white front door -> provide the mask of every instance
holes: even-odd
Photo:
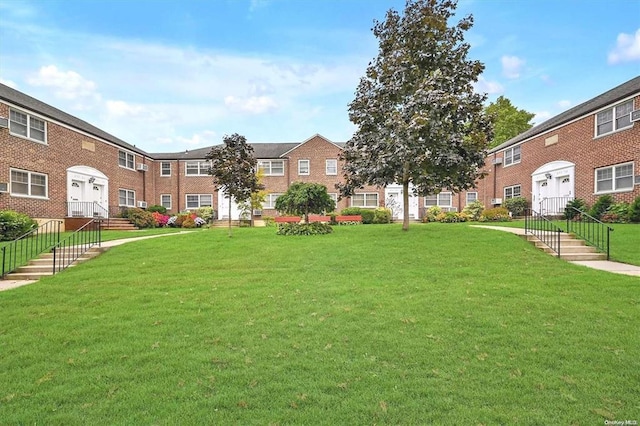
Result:
[[[548,181],[546,180],[536,182],[536,189],[537,211],[544,214],[546,211],[545,202],[548,197]]]
[[[74,166],[67,169],[67,212],[68,216],[83,217],[108,216],[108,179],[106,175],[94,168],[86,166]]]
[[[218,190],[218,219],[220,220],[229,218],[229,207],[231,204],[231,220],[238,220],[240,217],[240,211],[238,205],[233,198],[229,199],[223,192],[222,190]]]
[[[107,215],[108,207],[106,203],[106,195],[104,185],[96,184],[94,183],[92,186],[92,195],[91,200],[94,204],[93,215],[95,217],[106,217]]]
[[[68,193],[68,215],[74,217],[85,217],[85,210],[83,207],[85,182],[73,179],[72,179],[70,187]]]
[[[389,191],[386,195],[385,204],[387,208],[391,209],[393,219],[402,219],[404,210],[403,207],[403,201],[400,192],[396,191]]]
[[[568,197],[572,196],[573,185],[571,181],[571,177],[569,176],[562,176],[557,178],[558,182],[558,192],[560,197]]]

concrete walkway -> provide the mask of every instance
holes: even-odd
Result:
[[[613,273],[635,276],[640,277],[640,266],[638,266],[611,261],[595,260],[591,261],[570,261],[569,263],[585,266],[591,268],[605,271]],[[471,225],[473,227],[490,229],[513,233],[522,236],[526,236],[524,228],[515,228],[499,226]]]
[[[108,249],[115,246],[130,242],[154,238],[170,236],[193,232],[195,231],[182,231],[174,233],[153,235],[114,240],[104,241],[101,243],[100,247]],[[3,291],[34,283],[37,280],[0,280],[0,291]]]

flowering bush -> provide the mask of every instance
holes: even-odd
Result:
[[[423,222],[432,222],[437,221],[437,216],[442,213],[442,209],[440,207],[436,206],[432,206],[427,209],[423,218]]]
[[[468,216],[470,221],[478,221],[485,207],[478,199],[466,205],[462,212]]]
[[[207,224],[206,220],[198,216],[194,213],[182,213],[175,216],[169,217],[165,225],[173,227],[190,228],[199,227]]]
[[[454,223],[465,222],[469,220],[468,215],[464,213],[452,212],[442,212],[436,216],[435,221],[443,223]]]
[[[496,208],[487,209],[483,211],[481,215],[479,220],[482,222],[494,221],[497,222],[511,221],[511,217],[509,216],[509,212],[506,208],[502,207],[494,207]]]
[[[152,214],[140,208],[129,208],[127,211],[127,217],[131,223],[135,226],[139,228],[152,228],[156,226],[156,222]]]
[[[196,212],[197,216],[205,221],[205,223],[210,222],[212,222],[215,216],[215,210],[211,207],[200,207]]]
[[[158,227],[162,227],[166,226],[170,218],[169,216],[158,212],[152,212],[152,215]]]
[[[198,227],[202,226],[207,224],[207,221],[204,219],[200,217],[195,217],[197,218],[193,219],[195,225]]]

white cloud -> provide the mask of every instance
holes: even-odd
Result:
[[[551,112],[547,111],[539,111],[541,112],[536,112],[534,118],[533,116],[532,122],[536,125],[540,124],[549,119],[553,116]]]
[[[176,138],[175,142],[186,145],[196,147],[208,146],[218,144],[220,139],[215,131],[207,130],[193,135],[189,138],[181,137]]]
[[[139,115],[144,112],[144,108],[139,105],[133,105],[123,101],[116,101],[110,100],[105,103],[108,114],[117,117],[132,116]]]
[[[91,107],[93,103],[100,100],[100,96],[95,83],[82,77],[81,75],[74,71],[61,71],[54,65],[42,66],[37,73],[28,77],[27,82],[32,85],[38,87],[45,87],[52,88],[56,97],[68,101],[74,101],[74,108],[79,109],[86,109]]]
[[[608,59],[608,64],[615,64],[625,62],[630,62],[640,60],[640,28],[633,34],[620,33],[617,38],[615,47],[609,52]]]
[[[227,106],[234,110],[255,114],[261,114],[270,112],[275,110],[278,106],[275,100],[267,96],[253,96],[245,98],[231,96],[227,96],[224,100],[226,106]]]
[[[505,56],[507,55],[501,57],[502,71],[505,76],[510,79],[515,79],[520,77],[521,69],[525,63],[525,61],[515,56]]]
[[[564,110],[565,109],[569,108],[572,104],[573,103],[569,100],[562,100],[558,102],[558,106]]]
[[[500,84],[498,82],[486,80],[484,77],[480,76],[478,80],[474,85],[474,90],[479,93],[486,93],[491,95],[494,94],[500,94],[504,92],[504,87]]]

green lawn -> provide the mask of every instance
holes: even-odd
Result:
[[[405,233],[396,225],[336,226],[333,234],[313,237],[277,237],[274,228],[235,229],[233,239],[219,229],[129,243],[114,248],[95,259],[37,283],[0,293],[0,423],[7,424],[442,424],[604,424],[605,420],[640,419],[640,278],[617,275],[569,264],[539,251],[512,234],[454,224],[415,224]]]

